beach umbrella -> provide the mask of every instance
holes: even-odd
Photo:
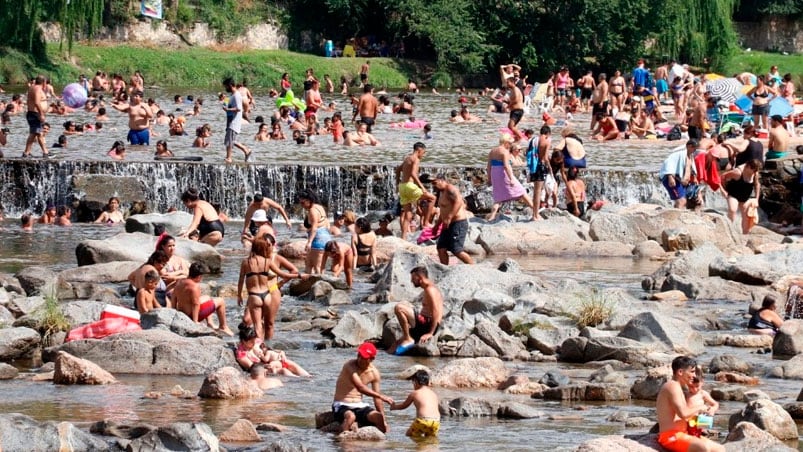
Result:
[[[739,96],[743,87],[742,83],[734,78],[722,78],[711,81],[707,83],[707,89],[713,97],[717,97],[728,102],[734,102]]]
[[[716,73],[706,73],[705,76],[706,80],[709,81],[719,80],[725,78],[724,76]]]

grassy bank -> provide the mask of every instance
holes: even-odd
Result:
[[[17,84],[24,82],[27,76],[39,72],[48,73],[57,85],[75,81],[79,73],[94,74],[98,69],[110,73],[122,73],[126,79],[136,70],[142,71],[148,85],[209,87],[217,89],[222,79],[230,75],[237,80],[247,77],[250,87],[276,87],[281,74],[287,71],[296,86],[302,81],[306,69],[311,67],[319,77],[329,73],[337,86],[341,75],[350,80],[358,77],[359,68],[367,59],[359,58],[328,58],[279,50],[275,51],[255,50],[215,50],[203,48],[190,48],[181,50],[124,46],[89,46],[75,44],[70,57],[60,54],[57,46],[50,46],[48,51],[52,64],[44,67],[38,66],[24,55],[14,51],[0,53],[0,83]],[[370,80],[376,87],[399,88],[405,86],[409,78],[421,81],[430,76],[431,68],[421,62],[383,58],[371,58]]]
[[[755,74],[767,74],[771,66],[777,65],[781,74],[791,73],[798,87],[803,80],[803,56],[796,54],[785,55],[778,53],[774,53],[754,51],[740,51],[732,58],[726,66],[725,74],[729,76],[735,73],[748,72]]]

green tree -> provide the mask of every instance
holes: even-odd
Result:
[[[38,60],[44,60],[46,56],[45,48],[39,28],[39,23],[43,21],[51,21],[59,23],[62,28],[62,43],[66,41],[70,48],[76,33],[82,33],[91,37],[101,26],[104,10],[104,0],[0,0],[0,26],[5,31],[6,45],[30,54]]]
[[[655,54],[673,57],[694,64],[702,64],[706,58],[713,70],[721,70],[737,46],[737,36],[733,25],[732,18],[736,5],[736,0],[664,0],[661,4],[660,12],[653,16],[654,20]]]

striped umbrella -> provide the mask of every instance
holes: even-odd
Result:
[[[706,87],[713,97],[717,97],[728,102],[733,102],[740,96],[743,86],[741,82],[734,78],[721,78],[708,82]]]

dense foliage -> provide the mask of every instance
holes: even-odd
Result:
[[[540,79],[564,65],[576,74],[587,69],[608,71],[630,68],[639,57],[648,57],[652,67],[671,58],[720,71],[735,49],[737,40],[732,21],[733,16],[756,20],[766,14],[802,15],[803,2],[798,0],[560,0],[163,0],[166,21],[180,32],[198,21],[209,23],[222,39],[240,34],[250,25],[267,20],[277,21],[287,29],[295,49],[320,51],[324,38],[343,43],[351,37],[369,37],[376,42],[384,41],[395,48],[405,47],[407,57],[434,61],[439,77],[460,80],[494,77],[499,64],[512,62],[523,66],[524,72]],[[66,42],[71,45],[76,31],[89,36],[103,23],[110,25],[133,20],[138,16],[138,0],[0,0],[0,25],[5,29],[6,44],[42,60],[46,54],[37,25],[41,21],[58,21],[65,29]]]

